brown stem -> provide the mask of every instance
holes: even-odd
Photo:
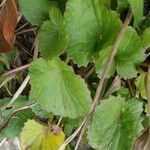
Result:
[[[11,75],[19,72],[29,67],[30,65],[31,64],[28,64],[24,65],[14,69],[1,74],[0,73],[0,77],[7,77]]]
[[[134,92],[133,92],[131,84],[129,79],[127,79],[128,87],[129,85],[129,91],[132,98],[134,96]]]
[[[35,27],[21,31],[16,32],[16,35],[25,34],[23,33],[31,32],[37,30],[37,27]]]

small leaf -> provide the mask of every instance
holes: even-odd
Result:
[[[87,65],[88,62],[92,60],[91,56],[95,51],[99,51],[104,48],[105,48],[113,43],[115,37],[120,28],[121,23],[119,19],[118,14],[113,11],[108,9],[100,0],[69,0],[67,3],[65,15],[66,26],[68,34],[68,44],[67,51],[70,57],[79,65]]]
[[[23,111],[16,114],[10,119],[10,122],[9,122],[7,127],[1,131],[0,136],[1,137],[6,137],[11,138],[17,136],[15,137],[19,137],[20,135],[21,130],[24,124],[27,120],[27,119],[31,119],[33,118],[33,114],[31,110],[30,109],[27,111]],[[1,113],[2,121],[1,123],[6,119],[10,116],[9,115],[17,109],[29,104],[29,102],[26,97],[22,96],[18,97],[20,98],[17,98],[15,102],[8,108]],[[6,104],[11,100],[7,98],[4,99],[1,99],[0,101],[0,105],[1,107]]]
[[[145,49],[150,47],[150,39],[149,41],[150,37],[150,27],[148,28],[146,28],[142,34],[141,36],[142,40],[143,47],[145,48]]]
[[[135,99],[128,100],[125,104],[125,99],[118,97],[111,96],[110,98],[101,102],[101,103],[102,104],[97,107],[96,112],[93,118],[92,124],[90,126],[88,130],[88,137],[90,145],[97,150],[131,150],[135,139],[136,139],[140,132],[142,128],[141,127],[141,114],[143,109],[142,108],[142,103]]]
[[[53,57],[53,56],[57,56],[61,54],[65,49],[67,45],[67,34],[65,28],[65,23],[60,11],[59,10],[58,8],[54,6],[54,7],[51,8],[49,13],[50,15],[50,19],[52,20],[48,21],[44,22],[44,23],[41,28],[40,32],[39,41],[39,46],[41,51],[44,58],[49,59]]]
[[[144,7],[144,1],[142,0],[127,0],[130,5],[132,11],[134,16],[135,23],[136,25],[139,24],[143,17]]]
[[[117,54],[115,59],[116,63],[116,67],[118,74],[125,78],[131,78],[136,76],[137,75],[137,71],[136,67],[138,67],[145,59],[145,53],[143,47],[142,49],[141,39],[134,29],[132,27],[128,27],[125,33],[118,49]]]
[[[135,30],[131,27],[128,27],[122,39],[116,55],[111,65],[111,67],[108,76],[112,75],[113,74],[115,69],[117,70],[118,75],[122,76],[120,77],[129,78],[136,77],[137,75],[137,71],[136,67],[139,66],[140,63],[144,61],[145,57],[144,51],[142,47],[141,40],[141,39],[137,34]],[[95,58],[96,68],[100,76],[104,68],[104,64],[108,61],[108,58],[112,49],[112,47],[110,46],[96,54]]]
[[[6,137],[10,138],[15,137],[19,137],[20,135],[21,130],[24,125],[24,121],[25,122],[28,120],[26,119],[31,119],[33,118],[33,114],[31,110],[29,109],[30,110],[20,112],[14,115],[10,120],[10,122],[9,122],[7,127],[1,131],[0,136],[1,137]],[[10,116],[9,115],[17,109],[30,104],[29,103],[29,102],[27,98],[23,96],[20,96],[20,97],[16,99],[16,101],[9,107],[11,108],[8,108],[1,113],[2,120],[1,120],[2,122],[1,123],[6,119]],[[4,99],[1,99],[0,102],[0,107],[1,107],[6,104],[11,100],[7,98]]]
[[[136,77],[135,84],[140,92],[142,98],[147,99],[146,85],[146,79],[145,81],[146,77],[146,74],[142,73],[144,74],[142,74],[138,77],[137,78]]]
[[[122,86],[121,86],[119,90],[117,91],[117,95],[118,95],[125,98],[129,97],[129,93],[130,95],[128,88],[126,88]]]
[[[64,141],[65,136],[64,134],[59,127],[55,126],[47,127],[40,124],[34,120],[28,120],[25,124],[24,128],[22,129],[21,136],[21,141],[22,149],[25,149],[30,148],[30,150],[58,150],[58,149]],[[51,131],[51,129],[54,129],[54,132]]]
[[[0,52],[7,52],[12,50],[14,44],[15,38],[15,30],[17,23],[17,9],[15,0],[7,0],[5,5],[7,6],[1,6],[3,7],[0,13]]]
[[[5,138],[4,137],[10,138],[19,137],[20,135],[20,133],[24,125],[24,121],[25,122],[28,120],[26,119],[31,119],[33,118],[33,114],[31,110],[27,110],[29,111],[24,111],[17,114],[18,115],[13,116],[8,125],[6,129],[5,127],[5,129],[1,131],[0,136],[1,137]]]
[[[127,1],[128,0],[117,0],[117,6],[118,4],[117,9],[119,12],[120,12],[127,8],[129,5]]]
[[[52,112],[57,115],[66,116],[70,117],[71,118],[77,118],[77,117],[86,115],[88,113],[90,105],[90,93],[87,88],[87,86],[84,82],[79,76],[75,75],[73,71],[67,65],[60,61],[55,59],[46,62],[44,59],[39,59],[32,63],[30,70],[31,80],[31,84],[32,88],[31,91],[34,95],[38,103],[48,112]]]
[[[142,0],[117,0],[118,6],[117,5],[117,10],[120,12],[124,10],[130,6],[133,13],[135,23],[136,27],[140,22],[141,21],[142,21],[144,9],[144,1]]]
[[[28,100],[25,96],[19,96],[15,101],[14,103],[9,106],[9,108],[4,110],[1,115],[3,116],[1,117],[7,117],[7,115],[14,111],[14,110],[19,108],[30,104]],[[6,99],[1,99],[0,102],[0,107],[1,107],[9,103],[10,101],[10,99],[8,98],[4,98]]]
[[[51,7],[51,2],[48,0],[19,0],[19,4],[21,12],[26,18],[27,19],[33,24],[37,25],[41,25],[43,22],[44,21],[48,19],[48,14],[49,10]]]
[[[55,25],[60,24],[61,21],[63,21],[63,17],[61,12],[57,6],[56,2],[55,4],[54,2],[52,6],[54,6],[50,8],[49,13],[49,17],[50,19]]]

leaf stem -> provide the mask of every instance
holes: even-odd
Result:
[[[0,74],[0,77],[7,77],[13,74],[18,73],[18,72],[23,70],[29,67],[30,65],[31,64],[28,64],[21,66],[17,68],[11,70],[3,73],[4,74]]]
[[[36,31],[37,29],[37,27],[35,27],[21,31],[16,32],[16,35],[20,35],[28,32]]]
[[[58,121],[57,126],[59,127],[60,124],[63,118],[64,117],[60,117]]]
[[[14,75],[8,77],[0,84],[0,88],[1,88],[11,80],[16,76]]]
[[[7,139],[8,138],[3,138],[3,139],[0,143],[0,148],[2,146]]]
[[[84,119],[81,124],[75,131],[72,135],[68,137],[58,150],[65,150],[66,146],[75,138],[82,128],[82,127],[86,121],[85,119]]]
[[[30,79],[30,78],[29,74],[24,80],[23,82],[19,88],[14,95],[10,102],[2,107],[1,110],[1,112],[11,105],[19,96],[22,92],[28,83]]]
[[[134,96],[134,92],[133,92],[131,84],[129,79],[127,79],[128,86],[129,88],[130,96],[133,97]]]

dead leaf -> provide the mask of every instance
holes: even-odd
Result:
[[[1,9],[0,14],[0,52],[7,52],[12,50],[14,44],[15,36],[15,30],[17,23],[17,8],[15,0],[7,0],[5,4]]]

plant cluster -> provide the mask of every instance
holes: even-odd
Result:
[[[0,39],[0,43],[4,42],[0,55],[0,108],[1,112],[0,121],[0,137],[19,137],[22,149],[39,150],[71,150],[75,149],[116,150],[137,150],[141,145],[148,150],[150,141],[146,135],[149,131],[150,99],[150,21],[148,6],[150,1],[136,0],[18,0],[18,9],[26,23],[19,22],[17,26],[17,31],[19,31],[27,25],[32,28],[19,32],[14,32],[14,28],[16,23],[12,21],[13,26],[7,26],[7,18],[4,25],[0,19],[0,26],[3,30],[4,35]],[[31,50],[20,55],[20,48],[17,44],[18,39]],[[15,44],[12,49],[13,42],[6,36],[8,32],[13,33],[16,37]],[[14,0],[8,0],[5,5],[8,10],[9,6],[13,12],[14,10],[9,3]],[[24,40],[25,37],[31,37]]]

